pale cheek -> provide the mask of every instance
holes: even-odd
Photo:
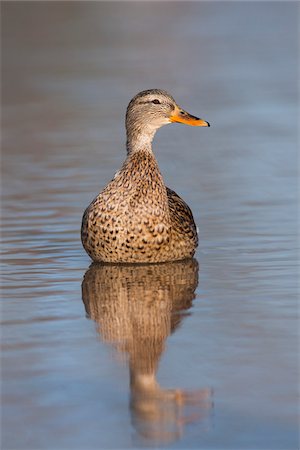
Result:
[[[170,123],[170,119],[167,117],[160,117],[160,118],[154,121],[151,125],[153,128],[153,129],[157,129],[162,126],[167,124]]]

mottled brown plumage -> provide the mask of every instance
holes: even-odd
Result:
[[[126,116],[127,144],[127,157],[120,171],[116,173],[114,178],[92,202],[84,213],[83,217],[81,235],[83,246],[93,261],[138,263],[143,262],[161,262],[188,258],[193,256],[198,242],[196,227],[191,210],[179,196],[165,185],[151,146],[152,140],[157,129],[166,124],[173,122],[179,122],[199,126],[210,126],[207,122],[190,115],[179,107],[171,96],[164,91],[154,89],[141,92],[131,100],[128,106]]]

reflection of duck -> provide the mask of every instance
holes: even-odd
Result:
[[[84,248],[94,261],[117,262],[160,262],[184,259],[193,256],[198,241],[196,228],[191,210],[186,204],[176,193],[165,186],[156,160],[152,152],[151,143],[157,129],[166,124],[173,122],[178,122],[196,126],[209,126],[208,122],[196,118],[180,108],[172,97],[165,91],[154,89],[139,93],[130,101],[126,115],[127,145],[128,156],[122,167],[115,177],[93,201],[86,210],[83,217],[81,235]]]
[[[127,355],[130,372],[131,410],[133,424],[140,434],[154,440],[167,441],[176,439],[181,433],[184,423],[206,416],[211,406],[211,389],[204,389],[190,393],[180,389],[172,390],[162,389],[156,380],[156,373],[159,360],[163,352],[166,338],[178,327],[187,310],[191,307],[198,281],[198,264],[195,259],[169,263],[145,265],[105,265],[93,264],[86,273],[82,285],[82,296],[88,316],[97,322],[100,335],[104,341],[110,343],[122,354]],[[185,408],[192,404],[197,410],[193,417],[187,417]]]

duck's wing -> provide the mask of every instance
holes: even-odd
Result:
[[[178,234],[182,235],[192,240],[196,247],[198,244],[198,238],[196,226],[191,209],[189,207],[176,192],[167,187],[166,187],[168,199],[169,208],[171,217],[172,226]]]

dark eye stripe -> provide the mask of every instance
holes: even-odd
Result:
[[[137,104],[147,104],[151,103],[156,104],[161,104],[161,102],[157,99],[154,100],[150,101],[152,100],[142,101],[137,102]]]

